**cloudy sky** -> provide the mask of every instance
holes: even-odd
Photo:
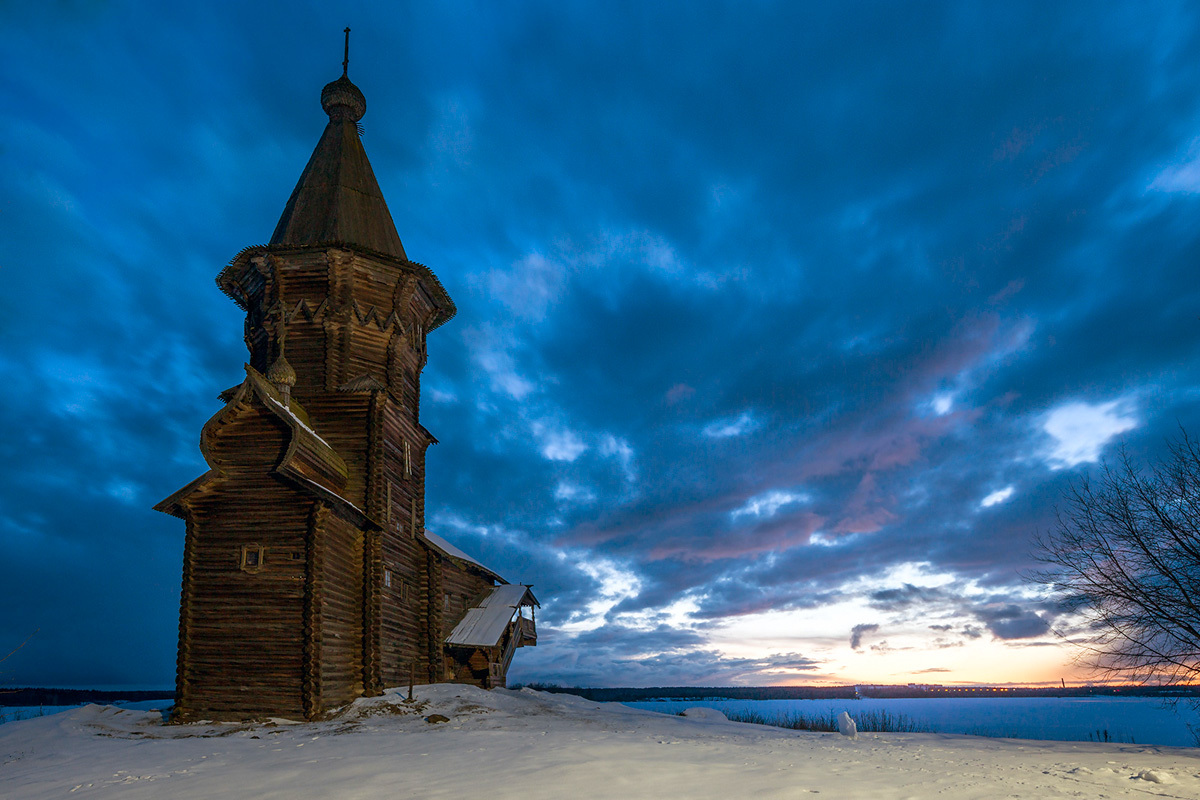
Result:
[[[518,656],[510,679],[594,685],[1035,682],[1080,676],[1058,634],[1075,635],[1052,601],[1027,582],[1034,533],[1049,527],[1064,486],[1125,447],[1153,459],[1180,424],[1200,433],[1200,16],[1186,3],[566,3],[392,4],[139,3],[79,0],[0,6],[0,655],[33,637],[0,667],[0,684],[172,686],[184,527],[150,506],[203,471],[198,431],[243,371],[242,317],[212,279],[241,248],[266,241],[325,123],[318,92],[340,73],[342,27],[353,27],[351,76],[368,97],[364,142],[409,256],[432,267],[460,306],[458,317],[430,337],[421,420],[442,442],[429,452],[428,527],[539,594],[541,645]]]

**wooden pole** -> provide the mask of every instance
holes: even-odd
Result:
[[[413,686],[415,678],[415,660],[410,662],[410,668],[408,692],[407,700],[411,702],[413,699]]]

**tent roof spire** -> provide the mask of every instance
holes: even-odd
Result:
[[[357,245],[404,260],[408,260],[359,136],[358,123],[366,113],[365,95],[348,79],[349,28],[345,28],[343,76],[323,87],[320,101],[329,121],[283,212],[271,239],[271,244],[315,245],[322,244]]]

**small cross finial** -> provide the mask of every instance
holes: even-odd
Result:
[[[346,27],[344,30],[345,36],[345,43],[343,67],[343,77],[347,76],[348,68],[348,61],[350,28]]]

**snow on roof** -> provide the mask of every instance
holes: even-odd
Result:
[[[506,580],[476,559],[463,552],[443,538],[426,530],[422,534],[429,543],[449,557],[467,562],[481,569],[487,574],[502,583],[507,584]]]
[[[449,645],[490,647],[498,645],[507,627],[528,595],[531,602],[536,602],[529,591],[529,587],[519,584],[509,584],[496,587],[486,596],[479,606],[468,610],[465,616],[445,640]]]
[[[308,433],[323,445],[331,450],[336,452],[332,446],[294,411],[290,406],[286,406],[270,396],[264,396],[263,398],[273,409],[278,414],[283,415],[293,420]]]

